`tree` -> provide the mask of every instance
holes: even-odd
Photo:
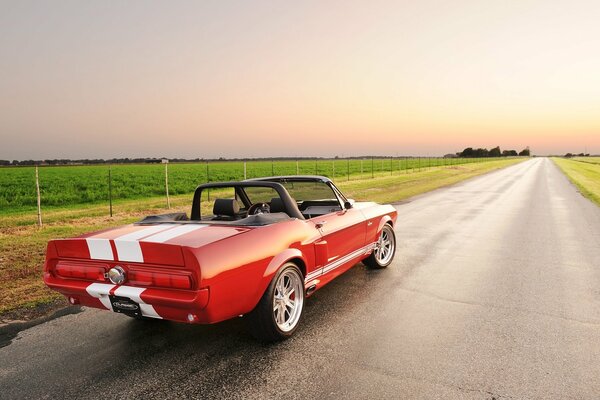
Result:
[[[469,158],[474,156],[474,151],[472,147],[467,147],[469,148],[465,148],[459,155],[461,157]]]
[[[521,151],[518,155],[521,156],[525,156],[529,157],[530,155],[530,150],[528,146],[527,148]]]
[[[501,151],[499,146],[492,148],[489,152],[489,157],[500,157],[501,155]]]

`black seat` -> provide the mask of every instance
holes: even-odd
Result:
[[[289,215],[288,211],[286,208],[285,204],[281,198],[277,197],[278,198],[272,198],[270,202],[270,213],[278,213],[282,212],[287,214]]]
[[[239,211],[239,206],[238,202],[234,199],[215,199],[213,210],[214,220],[233,220],[237,219]]]

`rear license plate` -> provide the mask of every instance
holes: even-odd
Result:
[[[128,298],[114,295],[109,296],[112,306],[113,310],[116,312],[125,314],[134,317],[141,317],[142,315],[141,310],[139,304],[135,302]]]

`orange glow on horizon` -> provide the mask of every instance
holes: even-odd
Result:
[[[0,111],[1,159],[110,157],[127,156],[208,157],[315,156],[382,154],[442,155],[469,146],[520,150],[529,145],[536,154],[583,152],[600,153],[600,98],[599,5],[595,2],[545,1],[537,0],[508,3],[427,0],[419,3],[393,1],[285,4],[275,2],[196,4],[177,3],[135,4],[73,3],[61,10],[49,4],[19,3],[8,5],[0,17],[0,45],[5,70],[0,77]]]

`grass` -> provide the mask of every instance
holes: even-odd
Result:
[[[585,159],[577,159],[553,158],[554,161],[570,180],[574,184],[578,187],[579,191],[585,196],[600,206],[600,158],[590,157],[585,157]]]
[[[589,163],[594,164],[600,164],[600,157],[573,157],[572,160]]]
[[[244,162],[178,163],[169,164],[169,195],[176,196],[192,193],[197,185],[205,182],[228,181],[276,175],[303,174],[325,175],[337,181],[358,180],[373,176],[387,175],[451,164],[458,165],[481,161],[476,159],[406,158],[381,158],[377,159],[327,160],[273,161],[247,161],[244,176]],[[109,167],[112,184],[112,200],[118,204],[132,200],[146,199],[165,195],[165,166],[160,164],[135,164],[131,165],[103,165],[39,167],[41,201],[44,211],[72,210],[76,205],[78,209],[97,206],[108,206],[109,194]],[[34,167],[0,167],[0,216],[30,215],[30,219],[20,219],[20,224],[34,224],[37,202]]]
[[[40,229],[30,223],[31,215],[22,211],[3,214],[0,219],[0,316],[16,309],[20,309],[54,301],[61,296],[44,287],[41,276],[47,242],[52,239],[75,236],[88,232],[130,223],[145,215],[166,212],[165,198],[156,196],[143,199],[124,199],[117,201],[115,208],[116,212],[112,218],[107,216],[108,207],[104,204],[86,204],[74,207],[59,207],[45,211],[44,217],[44,227]],[[475,163],[435,167],[424,169],[406,170],[390,175],[389,172],[376,174],[374,179],[337,180],[337,184],[346,195],[359,201],[364,200],[376,201],[384,203],[397,201],[520,162],[524,159],[504,159]],[[172,211],[184,211],[189,213],[191,202],[191,194],[182,194],[171,197]]]

